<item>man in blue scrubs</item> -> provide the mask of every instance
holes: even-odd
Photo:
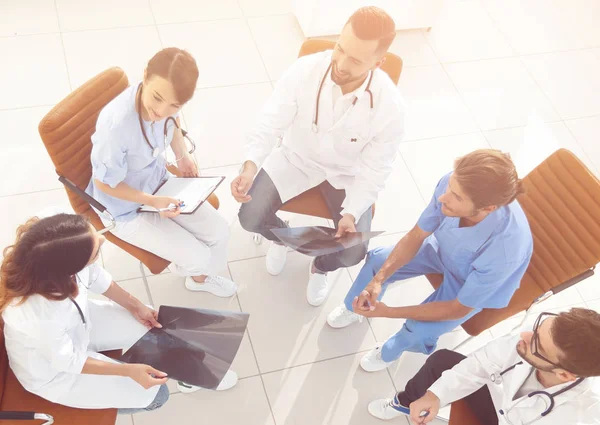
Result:
[[[342,304],[329,315],[327,321],[333,328],[341,328],[368,317],[406,318],[406,322],[400,331],[365,355],[361,361],[362,368],[370,372],[384,369],[405,351],[420,352],[428,355],[435,350],[438,338],[461,324],[484,308],[502,308],[507,306],[528,266],[532,254],[533,242],[527,219],[516,198],[523,190],[515,168],[509,156],[494,150],[485,149],[475,151],[457,160],[453,172],[442,177],[437,186],[432,199],[415,226],[394,246],[369,251],[366,262]],[[419,306],[389,307],[379,300],[390,283],[429,273],[440,273],[444,276],[442,285]]]

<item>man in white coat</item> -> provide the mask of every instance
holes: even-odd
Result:
[[[463,398],[482,424],[537,425],[585,425],[600,424],[600,395],[597,391],[598,384],[595,377],[600,376],[600,363],[597,356],[600,351],[600,314],[592,310],[574,307],[571,311],[558,314],[541,313],[534,325],[533,330],[516,335],[509,335],[493,341],[467,357],[449,350],[441,350],[431,355],[420,370],[394,398],[375,400],[368,407],[370,414],[384,421],[408,414],[415,425],[426,424],[434,419],[441,407]]]
[[[278,275],[285,267],[287,248],[280,244],[270,229],[286,227],[286,223],[275,215],[285,202],[318,185],[334,219],[338,237],[347,232],[369,231],[372,219],[371,208],[391,171],[404,130],[404,105],[398,89],[387,74],[379,68],[385,62],[385,55],[395,36],[395,24],[391,17],[378,7],[364,7],[355,12],[348,20],[333,51],[326,51],[302,57],[279,79],[272,95],[264,107],[257,128],[250,134],[246,152],[246,160],[239,175],[231,184],[232,195],[242,204],[239,214],[241,226],[250,232],[259,233],[272,242],[266,257],[266,268],[271,275]],[[339,268],[355,265],[366,256],[366,243],[334,254],[317,257],[310,265],[307,301],[316,307],[324,301],[329,291],[326,274]]]

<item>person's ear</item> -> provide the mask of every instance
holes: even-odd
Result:
[[[376,62],[373,69],[380,68],[384,64],[386,60],[386,56],[384,55]]]
[[[498,209],[498,206],[496,205],[491,206],[485,207],[480,209],[480,211],[484,211],[485,212],[490,213]]]
[[[555,368],[554,373],[560,380],[564,382],[568,382],[576,380],[578,376],[570,372],[563,369],[556,369]]]

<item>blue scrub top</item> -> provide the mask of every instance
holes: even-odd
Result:
[[[449,273],[453,279],[445,279],[445,283],[459,285],[457,298],[460,303],[471,308],[502,308],[507,306],[512,296],[517,289],[528,266],[533,250],[533,240],[527,218],[520,205],[516,200],[508,205],[499,208],[488,215],[482,222],[470,227],[459,227],[460,218],[444,216],[438,198],[446,192],[451,174],[450,172],[439,181],[431,201],[418,220],[418,226],[425,231],[434,233],[424,241],[435,250],[444,268],[444,274]]]
[[[119,199],[104,193],[97,188],[93,180],[96,179],[114,188],[122,182],[137,190],[152,194],[167,177],[166,162],[162,154],[172,141],[174,125],[171,120],[168,129],[166,147],[164,139],[164,124],[167,119],[155,122],[142,121],[149,141],[153,147],[158,147],[160,154],[156,159],[152,155],[152,150],[145,141],[140,127],[138,114],[134,105],[139,83],[129,87],[105,106],[99,115],[96,125],[96,130],[91,138],[93,146],[91,151],[92,177],[85,191],[106,207],[117,220],[124,221],[134,219],[140,204]]]

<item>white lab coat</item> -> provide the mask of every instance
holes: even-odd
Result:
[[[529,398],[527,394],[513,401],[513,398],[529,375],[533,368],[526,362],[505,373],[501,384],[492,383],[490,377],[496,372],[500,373],[522,360],[515,349],[520,335],[512,335],[495,340],[472,354],[453,368],[445,372],[429,389],[439,397],[443,406],[465,397],[487,384],[499,418],[499,424],[525,425],[533,418],[535,425],[585,425],[600,424],[600,395],[594,387],[598,385],[597,378],[588,378],[578,385],[560,395],[554,397],[555,405],[551,412],[545,417],[539,417],[544,409],[539,399]],[[570,384],[572,382],[543,389],[551,394]],[[501,410],[510,416],[510,423],[498,412]]]
[[[75,304],[68,299],[61,301],[51,301],[39,295],[32,296],[19,306],[17,299],[3,311],[5,342],[11,369],[25,389],[53,402],[77,408],[142,408],[148,406],[156,396],[159,386],[146,390],[129,377],[80,374],[88,357],[115,362],[97,352],[111,349],[128,348],[147,331],[129,312],[112,302],[106,301],[88,300],[88,290],[100,294],[106,292],[112,281],[110,275],[97,264],[92,264],[78,274],[79,293],[75,300],[81,309],[86,321],[85,326]]]
[[[250,134],[246,148],[246,160],[250,160],[267,172],[277,189],[283,202],[327,180],[337,189],[346,189],[346,197],[342,205],[342,214],[351,213],[357,220],[374,203],[392,169],[404,131],[404,103],[398,89],[384,71],[375,69],[370,87],[373,98],[373,107],[371,111],[369,94],[365,90],[368,82],[368,78],[360,88],[339,98],[334,102],[334,85],[329,74],[325,79],[319,102],[318,134],[312,130],[319,86],[331,61],[332,51],[301,57],[278,81],[273,93],[263,108],[256,129]],[[351,105],[356,96],[356,106]],[[281,146],[277,146],[281,138]]]

